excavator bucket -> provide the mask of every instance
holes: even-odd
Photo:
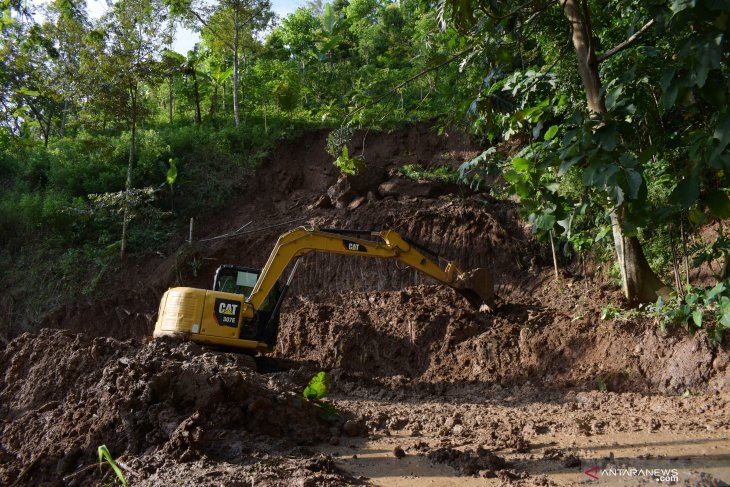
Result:
[[[487,268],[476,268],[461,275],[456,283],[455,289],[468,300],[471,305],[484,311],[490,312],[495,309],[495,297],[494,286],[492,273]]]

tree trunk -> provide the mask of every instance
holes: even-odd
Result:
[[[130,141],[127,174],[125,188],[125,199],[123,212],[122,233],[120,253],[121,259],[125,259],[128,236],[128,225],[131,218],[130,211],[127,200],[128,193],[132,185],[132,175],[134,163],[136,130],[137,98],[137,86],[136,83],[130,87],[130,96],[132,104]]]
[[[218,91],[219,87],[217,83],[214,86],[214,90],[212,95],[211,100],[210,114],[211,118],[215,120],[217,112],[218,98]]]
[[[239,35],[239,28],[238,21],[239,13],[237,4],[234,9],[234,49],[233,56],[233,93],[234,117],[235,127],[238,128],[240,123],[239,116],[238,86],[238,79],[239,75],[238,70],[238,57]]]
[[[169,104],[168,108],[169,112],[169,125],[172,126],[173,124],[173,76],[174,75],[170,74],[168,80],[169,92],[168,97],[169,95]]]
[[[52,127],[53,113],[53,109],[51,106],[49,109],[47,122],[46,123],[46,129],[44,133],[44,147],[48,147],[50,132]]]
[[[629,304],[656,301],[659,290],[665,287],[649,266],[637,236],[626,236],[623,227],[625,209],[623,205],[611,212],[611,220],[615,249],[621,275],[623,292]],[[572,28],[572,41],[576,52],[579,72],[587,100],[589,111],[593,114],[606,113],[605,101],[601,94],[601,83],[590,20],[590,14],[586,0],[579,5],[578,0],[558,0]]]
[[[196,71],[193,67],[192,72],[194,90],[194,94],[196,113],[196,123],[198,124],[202,123],[199,94],[199,90],[196,73]]]
[[[63,139],[65,135],[65,127],[67,119],[68,102],[68,98],[64,98],[60,125],[59,130],[59,139]]]

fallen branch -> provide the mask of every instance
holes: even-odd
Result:
[[[132,468],[128,465],[120,460],[121,459],[119,459],[115,460],[115,462],[118,466],[129,473],[141,478],[143,475],[139,472]]]
[[[37,462],[40,457],[37,457],[30,462],[21,472],[14,482],[9,486],[11,487],[15,487],[20,484],[20,482],[23,478],[33,467]]]
[[[200,240],[200,242],[205,242],[219,239],[226,238],[237,235],[239,232],[248,226],[253,222],[251,221],[248,222],[234,232],[230,232],[226,234],[221,235],[205,239]]]
[[[71,480],[77,477],[83,473],[87,472],[93,469],[99,465],[98,463],[94,463],[80,468],[74,472],[64,477],[63,478],[64,483],[68,483]]]
[[[309,217],[304,217],[295,219],[282,222],[264,227],[246,231],[245,232],[241,232],[235,235],[232,235],[232,237],[236,237],[249,234],[258,232],[277,227],[289,224],[290,223],[306,220]]]

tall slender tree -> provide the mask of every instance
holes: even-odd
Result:
[[[87,90],[94,94],[94,101],[105,110],[126,121],[130,133],[129,152],[124,195],[129,195],[132,188],[136,153],[136,137],[138,125],[145,117],[147,110],[141,97],[143,83],[151,83],[157,76],[161,66],[157,58],[161,47],[170,42],[164,36],[170,31],[159,26],[168,19],[163,3],[158,0],[120,0],[113,4],[111,11],[106,15],[92,35],[91,49],[86,54],[84,71],[87,79]],[[123,210],[122,232],[120,250],[121,257],[125,258],[128,239],[128,228],[132,213],[126,203]]]

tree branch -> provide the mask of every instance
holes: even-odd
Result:
[[[626,49],[636,42],[654,23],[654,19],[651,19],[640,29],[623,42],[601,55],[597,57],[598,63],[602,62],[616,54]]]
[[[369,106],[371,106],[379,102],[388,96],[394,93],[411,82],[430,72],[437,70],[446,65],[460,58],[474,50],[475,46],[472,46],[456,54],[439,64],[432,66],[421,71],[395,86],[385,93],[373,99],[368,103],[364,103],[350,112],[344,117],[343,124],[344,126],[344,121],[351,117],[358,112]]]

